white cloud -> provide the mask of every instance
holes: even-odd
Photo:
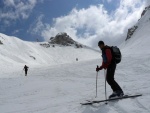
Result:
[[[137,21],[140,17],[141,13],[143,10],[145,6],[143,0],[135,0],[129,1],[125,0],[121,0],[120,2],[120,6],[114,11],[110,14],[108,14],[106,10],[103,6],[104,5],[92,6],[88,7],[90,8],[84,9],[85,8],[78,10],[75,8],[67,15],[56,18],[53,20],[53,25],[46,24],[42,24],[46,27],[45,28],[41,33],[41,36],[45,38],[45,40],[48,40],[51,36],[55,36],[57,33],[62,32],[66,32],[74,39],[84,44],[94,47],[96,47],[99,40],[103,40],[108,44],[112,45],[117,44],[124,40],[125,40],[128,28],[132,27]]]
[[[19,0],[4,0],[3,3],[4,1],[4,6],[0,12],[0,17],[1,21],[2,19],[6,20],[4,19],[10,20],[14,20],[19,18],[23,19],[27,19],[29,16],[32,10],[35,6],[37,4],[38,0],[25,0],[27,1]]]
[[[44,15],[41,14],[30,27],[28,31],[26,32],[33,34],[40,34],[40,32],[38,32],[44,30],[45,26],[42,21],[44,16]]]

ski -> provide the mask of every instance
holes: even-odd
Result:
[[[142,96],[142,94],[139,94],[135,95],[126,95],[122,97],[119,97],[105,100],[95,101],[89,101],[85,103],[79,103],[82,105],[91,105],[95,103],[107,102],[108,101],[118,100],[122,99],[133,98],[137,97]]]

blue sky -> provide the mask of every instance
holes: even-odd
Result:
[[[135,24],[140,17],[142,11],[146,5],[146,1],[142,0],[134,0],[130,1],[124,0],[0,0],[0,32],[8,35],[12,35],[28,41],[34,41],[38,38],[41,41],[48,40],[51,36],[55,36],[58,32],[66,32],[74,39],[80,42],[90,46],[94,46],[97,41],[101,39],[108,40],[112,43],[114,39],[120,41],[124,39],[126,33],[128,28]],[[118,39],[123,36],[124,38]],[[117,31],[119,28],[119,32]],[[116,25],[118,26],[113,26]]]

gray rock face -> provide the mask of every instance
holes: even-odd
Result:
[[[0,39],[0,44],[3,44],[1,40]]]
[[[69,37],[70,36],[66,34],[68,33],[61,33],[57,34],[55,37],[51,37],[50,39],[50,42],[49,43],[53,44],[57,44],[61,45],[68,46],[71,44],[74,44],[76,42],[74,40]]]
[[[126,40],[130,39],[138,27],[139,26],[135,26],[129,29],[128,30],[127,36]]]
[[[83,46],[75,41],[68,35],[66,34],[68,33],[58,33],[55,37],[51,37],[49,43],[52,44],[56,44],[64,46],[72,46],[73,45],[77,47],[78,48],[82,48]]]
[[[150,6],[147,7],[146,6],[141,15],[141,18],[147,11],[148,10],[150,9]]]

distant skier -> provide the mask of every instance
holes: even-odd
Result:
[[[76,58],[76,61],[78,61],[78,58]]]
[[[99,41],[98,44],[99,47],[102,51],[102,57],[103,61],[101,66],[96,68],[97,73],[98,71],[103,69],[107,69],[106,78],[107,82],[111,87],[113,91],[113,93],[108,97],[110,98],[118,96],[119,97],[123,96],[124,94],[121,88],[118,84],[114,79],[114,76],[116,67],[116,63],[113,58],[113,56],[111,52],[111,50],[109,46],[105,45],[103,41]]]
[[[29,67],[25,65],[23,69],[25,72],[25,76],[27,76],[27,72]]]

